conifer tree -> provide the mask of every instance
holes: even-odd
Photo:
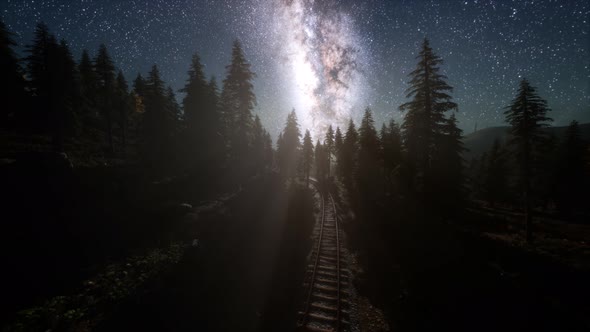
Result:
[[[399,171],[399,169],[401,162],[402,149],[401,142],[401,137],[399,127],[392,118],[388,124],[384,123],[381,132],[381,139],[382,157],[385,182],[385,189],[391,192],[395,174]]]
[[[351,118],[348,126],[344,139],[339,158],[339,166],[340,176],[342,180],[346,185],[350,187],[352,178],[356,170],[356,166],[358,147],[358,133],[356,130],[354,123]]]
[[[311,168],[314,160],[314,148],[313,144],[309,130],[306,130],[303,140],[302,151],[302,159],[303,171],[304,177],[306,181],[306,187],[309,187],[309,181]]]
[[[166,91],[157,66],[153,65],[146,80],[145,93],[145,108],[143,128],[143,153],[148,163],[158,171],[162,171],[168,147],[170,146],[172,127],[171,121],[173,117],[168,113],[169,107],[169,99],[166,94]]]
[[[82,104],[81,117],[83,122],[87,125],[94,122],[99,117],[96,108],[96,95],[98,87],[98,80],[94,70],[94,66],[87,50],[83,50],[81,58],[78,66],[78,70],[80,78],[80,87],[82,98]]]
[[[252,81],[255,76],[251,69],[251,65],[247,62],[242,49],[241,43],[237,39],[232,46],[232,59],[230,64],[226,68],[226,77],[223,82],[223,88],[221,98],[227,137],[228,137],[231,157],[240,165],[247,162],[252,139],[252,131],[253,121],[252,112],[256,102]]]
[[[511,125],[510,132],[512,137],[507,143],[513,147],[518,160],[523,189],[523,196],[525,208],[526,240],[531,242],[533,233],[532,226],[532,213],[531,180],[533,176],[533,168],[535,161],[537,151],[545,139],[542,129],[548,126],[547,122],[552,121],[547,115],[549,108],[546,101],[538,95],[536,89],[524,78],[520,83],[516,98],[512,102],[506,109],[505,113],[507,122]]]
[[[334,140],[334,154],[338,157],[339,154],[343,144],[343,137],[339,127],[337,127],[336,130]]]
[[[18,118],[23,116],[22,112],[19,112],[18,109],[22,109],[26,107],[25,100],[25,81],[23,78],[23,72],[18,58],[13,49],[17,45],[13,38],[14,35],[7,29],[4,23],[0,19],[0,71],[3,75],[0,75],[0,85],[2,88],[2,100],[4,105],[0,111],[0,127],[7,128],[11,128],[17,125]]]
[[[132,98],[129,92],[129,88],[126,80],[122,71],[120,70],[117,75],[115,89],[115,100],[114,100],[116,112],[118,117],[117,120],[119,127],[120,131],[121,141],[123,152],[125,152],[127,147],[128,125],[128,121],[129,117],[132,112],[133,106]]]
[[[96,77],[97,75],[97,104],[99,112],[102,117],[105,124],[105,131],[108,147],[108,151],[111,155],[114,151],[113,134],[113,105],[115,86],[115,67],[105,45],[101,44],[94,62]]]
[[[379,185],[380,179],[379,175],[380,173],[379,157],[380,153],[380,142],[375,128],[371,110],[367,107],[363,116],[358,132],[359,136],[358,163],[358,168],[355,175],[357,185],[362,197],[368,201],[371,201],[375,199],[374,195]]]
[[[427,193],[430,189],[424,189],[425,184],[432,175],[432,168],[442,129],[446,123],[444,113],[457,107],[456,103],[452,102],[452,97],[447,93],[452,91],[452,87],[445,82],[447,76],[441,75],[439,66],[443,63],[441,58],[435,54],[429,43],[428,39],[424,38],[421,51],[417,57],[418,61],[417,68],[409,74],[410,80],[410,86],[407,90],[407,98],[413,98],[409,102],[402,104],[399,109],[406,112],[402,128],[402,132],[407,160],[415,183],[412,187]]]
[[[464,196],[464,191],[463,168],[464,161],[462,156],[464,152],[462,130],[458,128],[456,116],[453,112],[450,117],[442,124],[438,142],[437,150],[433,159],[434,166],[432,172],[435,176],[429,180],[430,186],[434,200],[441,204],[443,208],[451,211],[459,206]]]
[[[332,125],[329,125],[328,129],[326,133],[324,144],[325,152],[327,156],[328,160],[328,164],[327,175],[329,178],[331,171],[332,154],[334,153],[335,136],[334,131]]]
[[[281,174],[285,177],[294,177],[297,166],[298,154],[298,150],[300,146],[300,138],[301,136],[295,110],[292,110],[287,117],[286,125],[280,137],[280,142],[278,154],[278,158]]]
[[[326,163],[327,165],[326,159],[327,159],[324,151],[324,147],[321,143],[319,139],[318,139],[316,143],[314,151],[315,151],[315,159],[316,177],[317,177],[319,181],[323,181],[326,175],[327,170],[326,169]]]
[[[183,100],[184,117],[186,124],[186,145],[190,151],[186,151],[190,161],[193,165],[198,164],[202,171],[204,167],[215,168],[219,168],[224,151],[224,146],[223,137],[220,135],[222,131],[219,110],[219,99],[216,82],[214,78],[207,83],[199,55],[195,54],[192,59],[191,66],[188,73],[188,78],[184,88],[180,90],[186,94]]]
[[[51,106],[50,102],[51,84],[51,75],[50,68],[52,56],[52,52],[54,53],[57,48],[57,43],[54,36],[50,34],[49,29],[43,22],[36,25],[32,45],[28,45],[26,52],[30,54],[26,57],[27,65],[27,72],[29,79],[28,83],[33,100],[31,111],[27,120],[35,131],[48,132],[47,124],[50,122]]]

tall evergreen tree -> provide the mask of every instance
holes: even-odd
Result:
[[[358,147],[358,133],[355,126],[351,118],[348,126],[340,153],[338,167],[341,179],[349,188],[352,184],[352,180],[353,176],[356,171],[356,167]]]
[[[80,78],[80,87],[82,98],[82,104],[81,117],[83,122],[87,125],[91,124],[99,117],[96,108],[97,97],[96,95],[98,87],[98,79],[94,70],[94,66],[87,50],[83,50],[81,58],[78,66],[78,70]]]
[[[302,159],[303,171],[304,177],[306,181],[306,187],[309,187],[309,181],[311,169],[314,159],[314,148],[313,144],[309,130],[306,130],[303,140],[302,151]]]
[[[319,181],[324,181],[322,180],[326,177],[327,171],[327,159],[324,146],[322,146],[322,145],[319,139],[318,139],[316,143],[314,151],[315,151],[315,159],[316,177],[317,177]]]
[[[184,88],[180,90],[186,94],[183,100],[184,118],[185,118],[187,135],[185,135],[188,141],[187,146],[191,151],[187,152],[192,162],[198,164],[202,171],[203,167],[219,168],[224,150],[224,143],[220,135],[222,131],[219,109],[219,98],[216,83],[214,77],[207,83],[199,55],[195,54],[192,59],[191,66],[188,73],[188,78]]]
[[[240,42],[235,40],[232,49],[232,57],[231,64],[226,67],[227,75],[223,82],[223,88],[221,98],[226,129],[226,134],[229,140],[230,152],[231,157],[240,165],[244,165],[247,162],[252,140],[252,131],[253,121],[252,112],[256,102],[252,81],[255,75],[245,57]]]
[[[357,186],[362,198],[368,201],[373,201],[376,197],[373,195],[378,191],[374,190],[380,186],[380,165],[379,161],[380,149],[380,142],[375,128],[371,110],[367,107],[363,116],[359,130],[358,168],[355,175]]]
[[[49,28],[42,22],[36,26],[32,45],[28,45],[26,52],[30,54],[26,57],[29,88],[33,98],[33,102],[31,109],[31,114],[29,114],[27,120],[32,128],[37,131],[48,132],[47,124],[50,123],[50,117],[52,104],[50,99],[51,89],[51,74],[50,69],[51,61],[54,57],[52,55],[57,48],[57,43],[54,36],[49,32]]]
[[[282,133],[278,147],[279,151],[277,156],[281,173],[284,177],[294,177],[297,166],[298,154],[298,150],[300,146],[300,138],[301,136],[295,110],[292,110],[287,117],[286,125]]]
[[[133,101],[129,91],[129,87],[122,71],[119,71],[117,75],[115,89],[115,94],[114,107],[118,116],[117,119],[120,131],[120,135],[123,152],[125,152],[127,147],[128,127],[129,117],[133,110]]]
[[[341,132],[339,127],[337,127],[336,130],[334,140],[334,154],[338,157],[339,154],[343,144],[343,136]]]
[[[328,129],[326,133],[324,144],[325,150],[326,155],[327,153],[328,163],[327,176],[330,176],[331,170],[332,155],[334,152],[335,147],[334,146],[335,142],[333,141],[335,140],[334,131],[332,125],[329,125]]]
[[[25,107],[25,82],[22,69],[19,63],[19,60],[13,49],[17,45],[13,38],[14,35],[7,29],[4,23],[0,19],[0,71],[3,75],[0,75],[1,97],[4,105],[0,111],[0,127],[11,128],[17,125],[18,118],[24,115],[17,113],[17,107],[21,109]]]
[[[429,177],[433,177],[431,173],[434,160],[442,130],[446,123],[444,113],[457,108],[457,104],[452,101],[452,97],[447,93],[452,91],[452,87],[445,82],[446,77],[440,73],[440,66],[443,62],[441,58],[435,54],[429,43],[428,39],[424,38],[421,51],[417,57],[418,61],[417,68],[409,74],[410,80],[410,86],[407,90],[407,97],[413,99],[398,108],[406,113],[402,127],[402,131],[407,161],[415,182],[412,186],[419,191],[428,192],[424,187]]]
[[[388,124],[383,124],[381,132],[381,139],[382,155],[385,184],[385,191],[391,191],[395,177],[395,175],[399,170],[401,162],[402,149],[401,142],[401,134],[398,126],[392,118]]]
[[[451,211],[459,206],[464,196],[464,182],[463,175],[464,161],[462,156],[464,151],[462,131],[457,125],[457,120],[453,112],[450,117],[442,124],[437,148],[433,162],[434,163],[433,172],[434,177],[429,179],[434,200],[443,208]]]
[[[542,128],[547,127],[551,118],[547,117],[547,112],[551,109],[547,106],[547,102],[538,95],[536,89],[524,78],[520,83],[516,98],[512,102],[506,109],[505,113],[507,122],[511,125],[510,132],[512,137],[507,143],[513,147],[520,166],[520,172],[523,188],[523,195],[525,210],[526,240],[531,242],[533,233],[532,226],[532,213],[531,180],[533,176],[533,168],[537,151],[545,139]]]
[[[168,112],[169,108],[169,99],[167,96],[163,81],[161,78],[159,70],[157,66],[153,65],[146,80],[145,93],[145,108],[143,128],[143,153],[146,160],[156,171],[163,171],[165,159],[170,145],[173,128],[172,122],[173,116]]]
[[[107,141],[108,151],[111,155],[114,151],[113,134],[113,122],[114,118],[113,111],[113,103],[115,92],[115,67],[105,45],[101,44],[94,62],[97,79],[97,107],[105,125],[105,132]]]

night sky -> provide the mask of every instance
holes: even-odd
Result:
[[[184,85],[192,53],[198,52],[206,66],[206,73],[222,80],[229,62],[232,40],[239,38],[256,75],[255,87],[258,103],[256,110],[273,136],[281,130],[288,112],[295,107],[303,127],[319,132],[329,123],[343,125],[351,115],[357,122],[365,107],[370,106],[374,111],[377,124],[392,117],[401,122],[403,115],[396,108],[405,101],[407,74],[415,68],[417,49],[426,35],[434,49],[445,61],[443,69],[455,91],[453,95],[459,106],[459,120],[466,133],[472,132],[476,122],[479,128],[503,124],[503,109],[513,98],[520,78],[527,77],[553,109],[554,125],[565,125],[574,119],[590,123],[590,1],[578,0],[507,1],[503,0],[433,1],[370,0],[366,1],[260,0],[139,0],[135,1],[87,0],[83,1],[1,0],[0,15],[21,46],[30,43],[35,24],[43,20],[57,36],[68,41],[77,59],[85,47],[94,55],[100,43],[106,44],[117,66],[123,70],[130,82],[140,71],[144,75],[154,63],[158,64],[166,81],[177,91]]]

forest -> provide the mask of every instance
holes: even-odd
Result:
[[[554,110],[526,77],[513,87],[513,100],[501,100],[506,126],[464,133],[456,116],[458,109],[442,58],[436,52],[437,40],[422,39],[413,69],[406,78],[406,102],[396,106],[404,120],[376,124],[373,111],[367,106],[359,123],[350,120],[346,127],[330,126],[321,135],[301,126],[293,109],[275,141],[255,111],[254,71],[239,40],[234,40],[224,78],[207,77],[199,53],[194,54],[186,71],[184,87],[177,92],[163,80],[158,65],[130,79],[110,57],[108,45],[100,44],[95,55],[85,49],[77,59],[65,40],[58,40],[46,24],[38,23],[24,56],[18,55],[13,33],[0,21],[0,54],[2,98],[0,117],[0,177],[2,184],[2,255],[5,278],[0,321],[4,331],[175,330],[295,330],[307,258],[314,245],[316,219],[326,204],[317,201],[329,192],[334,198],[334,214],[341,226],[354,294],[341,331],[427,331],[435,329],[462,331],[582,331],[590,328],[590,284],[590,208],[588,204],[590,180],[590,125],[573,121],[565,128],[551,126]]]

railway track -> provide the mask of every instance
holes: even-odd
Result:
[[[298,327],[300,331],[349,331],[349,309],[348,292],[349,274],[342,256],[342,244],[335,203],[331,194],[321,193],[321,219],[315,230],[316,236],[316,241],[311,257],[311,261],[307,268],[304,286],[306,287],[307,293],[303,309],[299,314]]]

